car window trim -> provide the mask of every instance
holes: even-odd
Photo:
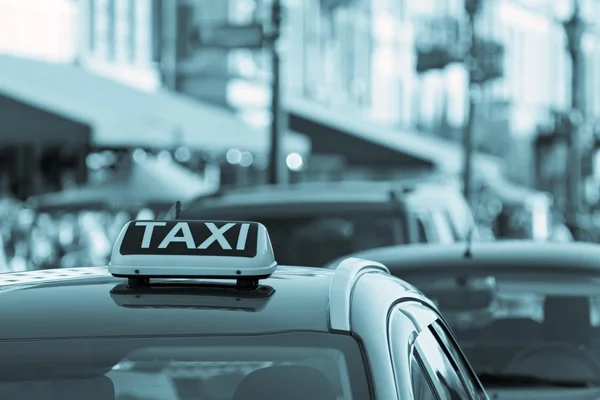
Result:
[[[467,382],[470,380],[478,383],[477,379],[471,369],[465,372],[459,364],[459,360],[456,360],[446,343],[436,329],[436,323],[439,324],[443,321],[438,317],[426,327],[426,331],[432,335],[442,350],[444,355],[450,363],[464,389],[471,398],[471,400],[475,400],[479,399],[479,393],[475,393],[470,389],[471,385]],[[459,350],[458,355],[463,357],[463,363],[466,367],[469,365],[456,341],[450,336],[449,336]],[[465,373],[470,375],[472,376],[465,376]]]
[[[442,395],[445,391],[436,375],[429,365],[425,360],[424,354],[426,354],[418,343],[418,337],[426,330],[428,326],[436,321],[439,317],[436,311],[427,305],[417,301],[409,301],[394,305],[391,310],[397,311],[391,314],[388,320],[388,338],[389,348],[395,380],[397,385],[397,373],[395,361],[396,357],[394,353],[391,338],[394,337],[394,322],[396,317],[403,316],[412,322],[413,332],[409,343],[410,349],[409,362],[413,362],[413,358],[417,360],[421,369],[425,376],[436,399],[443,400]],[[423,307],[425,311],[433,314],[433,318],[427,318],[424,322],[424,316],[414,315],[410,310],[414,307]],[[414,396],[412,384],[412,372],[410,377],[411,387],[411,392]]]
[[[470,393],[476,399],[480,398],[481,394],[484,390],[478,379],[476,374],[458,343],[445,323],[441,318],[438,318],[427,327],[447,354],[447,356],[451,361],[464,385],[468,388],[471,386],[466,381],[473,382],[477,393]],[[448,347],[453,345],[460,360],[456,360],[452,352]],[[446,337],[452,342],[448,344],[443,337],[444,335]]]
[[[437,243],[440,241],[435,228],[435,223],[432,217],[430,212],[427,210],[421,209],[423,210],[415,210],[414,213],[416,218],[421,221],[425,230],[426,237],[427,243]]]
[[[408,344],[409,356],[411,357],[414,350],[414,343],[419,331],[418,325],[416,325],[414,320],[408,313],[402,312],[400,304],[396,303],[390,306],[387,322],[387,341],[388,353],[390,358],[395,387],[394,390],[397,396],[404,396],[401,389],[405,387],[400,379],[401,371],[405,370],[401,365],[402,360],[400,360],[395,349],[399,346],[404,347]],[[408,343],[402,343],[398,343],[398,337],[404,337],[404,335],[398,335],[398,318],[410,320],[411,327],[410,330],[411,332],[408,338]],[[410,383],[412,379],[409,374]],[[410,391],[412,394],[412,385]],[[401,321],[399,325],[403,325]]]
[[[437,377],[430,364],[425,360],[428,358],[424,357],[426,353],[422,347],[418,342],[418,338],[424,331],[423,331],[417,335],[417,339],[414,343],[414,347],[413,351],[416,352],[419,357],[423,367],[432,383],[438,398],[442,398],[441,394],[446,392],[441,382]]]
[[[413,343],[414,347],[418,345],[418,337],[425,332],[429,332],[436,341],[442,350],[445,357],[449,360],[452,367],[466,391],[473,399],[479,398],[479,393],[473,393],[470,389],[470,385],[466,383],[466,379],[470,379],[477,383],[476,387],[481,387],[474,372],[471,368],[463,352],[452,334],[446,334],[453,342],[456,345],[458,353],[463,357],[463,361],[470,369],[465,373],[470,373],[470,376],[465,376],[463,371],[458,364],[460,360],[455,360],[454,357],[444,341],[436,330],[436,324],[441,326],[449,332],[451,332],[447,327],[447,325],[437,310],[425,304],[418,302],[406,302],[398,307],[399,311],[406,315],[410,314],[409,318],[414,321],[413,323],[419,331]],[[424,315],[415,314],[411,313],[411,308],[416,306],[424,310],[428,314]]]
[[[439,380],[433,378],[434,375],[428,364],[423,361],[423,357],[420,353],[418,348],[414,345],[411,355],[411,368],[412,366],[412,362],[416,362],[418,367],[423,374],[426,381],[432,392],[437,400],[443,400],[441,394],[443,391],[439,386]],[[411,373],[411,385],[415,384],[414,383],[412,377],[412,370]],[[410,391],[415,395],[413,386]]]

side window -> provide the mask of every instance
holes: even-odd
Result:
[[[426,371],[423,366],[417,354],[413,352],[413,356],[411,358],[411,375],[413,399],[416,400],[438,400],[435,394],[435,390],[432,385]]]
[[[475,222],[469,215],[469,218],[465,217],[467,220],[460,223],[463,213],[462,213],[451,208],[443,210],[445,217],[449,220],[453,235],[456,241],[461,241],[465,239],[469,230],[471,230],[475,224]],[[470,210],[467,211],[470,212]]]
[[[434,336],[436,336],[439,342],[443,343],[455,362],[457,368],[460,372],[464,383],[470,392],[476,394],[482,398],[486,398],[483,389],[479,383],[473,371],[469,366],[467,361],[457,344],[450,334],[446,327],[441,324],[439,320],[434,322],[431,326]]]
[[[458,240],[453,223],[453,221],[448,214],[446,210],[442,209],[436,209],[431,212],[431,215],[434,222],[439,240],[439,242],[444,243],[452,243]]]
[[[427,236],[425,226],[422,220],[418,215],[416,218],[418,233],[418,239],[419,243],[427,243]]]
[[[419,243],[432,243],[439,242],[435,231],[434,223],[429,213],[423,212],[418,212],[414,215],[417,223]]]
[[[435,377],[442,400],[457,400],[470,399],[469,391],[463,382],[458,371],[446,350],[442,347],[430,329],[426,329],[419,333],[416,340],[417,349],[423,360],[423,364],[430,373],[430,375]]]

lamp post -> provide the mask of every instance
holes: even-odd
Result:
[[[281,129],[281,76],[280,58],[277,45],[280,35],[282,16],[282,8],[280,0],[273,0],[271,14],[271,34],[270,39],[272,66],[272,81],[271,88],[272,92],[271,103],[271,107],[272,117],[270,131],[270,157],[269,178],[268,180],[270,184],[277,184],[282,182],[281,138],[282,134]]]
[[[571,104],[568,140],[568,167],[566,179],[566,220],[576,239],[578,239],[577,217],[580,211],[582,191],[582,171],[581,126],[584,120],[585,104],[585,86],[584,81],[585,75],[583,54],[581,46],[582,38],[586,28],[586,24],[581,18],[579,1],[575,0],[571,17],[563,24],[567,38],[567,47],[570,57],[572,67],[571,86]]]
[[[479,0],[465,0],[465,9],[468,18],[469,48],[465,58],[465,62],[469,75],[468,92],[469,100],[468,117],[463,136],[463,149],[464,155],[463,178],[463,189],[466,200],[471,201],[471,188],[472,168],[473,148],[475,96],[476,89],[476,74],[479,74],[478,67],[476,49],[475,19],[481,5]]]

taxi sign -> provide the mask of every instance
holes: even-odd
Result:
[[[118,277],[137,278],[209,278],[232,279],[257,279],[269,277],[275,270],[277,266],[268,232],[262,224],[254,222],[161,220],[136,220],[127,223],[120,233],[114,245],[108,269],[111,274]]]

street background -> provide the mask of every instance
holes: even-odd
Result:
[[[115,235],[130,218],[153,218],[173,203],[222,187],[321,180],[399,180],[435,174],[462,187],[479,223],[500,238],[516,237],[546,240],[559,232],[579,240],[600,241],[600,223],[596,223],[600,194],[600,45],[600,2],[592,0],[287,0],[283,1],[239,0],[0,0],[0,179],[3,252],[0,269],[17,270],[55,266],[95,265],[104,263]],[[47,210],[31,202],[49,192],[61,192],[45,199]],[[72,207],[65,206],[65,198],[72,199]]]

